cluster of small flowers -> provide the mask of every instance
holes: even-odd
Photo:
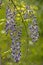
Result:
[[[12,55],[15,60],[15,62],[18,62],[20,59],[21,54],[20,47],[21,42],[20,41],[21,31],[17,32],[17,34],[14,39],[14,37],[13,36],[12,43],[12,47],[11,45],[12,51]]]
[[[32,9],[31,11],[30,6],[26,6],[26,8],[28,11],[29,12],[33,14],[30,14],[30,18],[32,18],[32,22],[33,23],[29,24],[30,34],[31,39],[32,37],[32,42],[36,42],[37,41],[39,37],[38,28],[36,16],[34,15]],[[26,15],[25,19],[27,17]],[[29,18],[29,17],[28,16],[28,18]]]
[[[16,31],[15,26],[16,26],[14,22],[13,14],[10,9],[9,6],[8,6],[6,10],[6,20],[7,18],[6,27],[6,32],[8,35],[8,30],[12,30],[12,32]]]
[[[24,20],[31,18],[32,16],[30,13],[34,12],[30,9],[30,6],[26,5],[26,11],[23,16],[24,18]]]
[[[10,34],[12,42],[11,48],[12,50],[12,57],[13,57],[15,62],[18,62],[20,59],[21,52],[20,51],[20,43],[19,39],[20,41],[21,31],[17,31],[16,25],[15,22],[14,16],[9,7],[8,5],[6,12],[6,16],[7,20],[6,25],[6,32],[8,35],[8,30],[10,30]],[[17,33],[14,37],[14,32]]]
[[[30,37],[32,38],[32,42],[36,42],[38,40],[39,36],[38,27],[37,23],[36,16],[34,16],[33,19],[32,23],[34,23],[29,26],[30,32]]]

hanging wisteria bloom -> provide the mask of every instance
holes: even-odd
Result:
[[[15,62],[18,62],[20,59],[21,52],[20,52],[20,44],[22,43],[19,40],[20,40],[20,36],[21,36],[21,30],[17,31],[17,27],[15,23],[15,15],[13,15],[13,13],[11,12],[11,9],[9,8],[9,6],[7,7],[7,9],[6,9],[6,19],[7,19],[7,22],[6,22],[6,28],[5,29],[6,29],[6,34],[8,34],[8,32],[9,32],[12,41],[11,49],[12,49],[12,56],[13,57]],[[10,31],[10,32],[9,31]]]
[[[32,41],[32,42],[36,42],[38,40],[39,36],[39,32],[37,23],[37,19],[35,15],[33,14],[33,10],[30,9],[30,6],[27,5],[26,8],[27,10],[24,16],[24,19],[30,19],[28,18],[32,19],[32,23],[31,21],[27,24],[29,24],[29,29],[30,33],[29,36],[31,37]]]
[[[27,38],[26,36],[26,41],[28,45],[29,39],[28,41],[29,37],[30,35],[30,37],[32,41],[32,42],[36,42],[38,40],[39,36],[39,32],[37,22],[36,16],[33,14],[33,10],[31,10],[30,6],[26,5],[24,6],[23,4],[23,8],[21,7],[19,7],[19,5],[14,4],[15,3],[11,0],[12,3],[13,3],[14,7],[14,13],[13,10],[12,11],[9,5],[8,5],[6,9],[6,28],[5,26],[6,34],[8,34],[9,33],[12,41],[11,48],[11,52],[12,50],[11,54],[15,62],[16,62],[20,61],[21,55],[21,41],[22,27],[20,27],[24,25],[25,30],[26,34]],[[18,21],[19,24],[17,24]],[[30,34],[28,34],[29,31]],[[20,6],[21,6],[22,5],[20,5]],[[25,21],[25,22],[24,23],[24,21]],[[22,24],[21,25],[21,23],[22,23]],[[28,26],[28,24],[29,24],[29,25]],[[29,29],[29,30],[28,31],[28,29]],[[28,48],[27,47],[27,49],[28,49]],[[9,1],[10,1],[10,0],[9,0]]]
[[[39,36],[39,32],[37,23],[37,19],[36,16],[33,16],[32,20],[32,24],[29,25],[30,32],[30,36],[32,40],[32,42],[36,42],[38,40]],[[32,15],[33,15],[33,14],[32,13]]]

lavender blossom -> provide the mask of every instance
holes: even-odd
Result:
[[[36,42],[38,40],[39,36],[39,34],[38,30],[39,32],[38,28],[36,16],[33,16],[32,24],[29,25],[30,33],[30,37],[32,38],[32,42]]]
[[[11,11],[11,10],[8,6],[7,8],[6,11],[7,9],[6,13],[6,17],[7,21],[6,26],[6,31],[8,32],[10,29],[10,35],[12,42],[11,48],[12,50],[12,57],[13,57],[15,62],[18,62],[20,59],[20,54],[21,54],[20,50],[20,46],[21,42],[20,44],[20,38],[22,33],[21,30],[21,26],[20,29],[19,28],[17,32],[17,28],[15,22],[15,18],[12,12]],[[16,36],[15,34],[16,32]]]

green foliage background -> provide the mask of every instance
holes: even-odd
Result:
[[[16,63],[12,60],[11,54],[10,50],[11,42],[9,34],[8,35],[8,36],[5,35],[7,34],[3,32],[5,25],[6,19],[5,15],[6,17],[6,13],[5,13],[8,0],[3,0],[2,5],[0,11],[0,64],[3,65],[43,65],[43,0],[25,0],[23,1],[27,3],[26,4],[33,6],[35,6],[39,9],[34,8],[36,9],[37,23],[38,21],[39,31],[40,36],[38,41],[35,43],[28,43],[27,45],[26,40],[26,36],[25,29],[23,28],[22,41],[21,39],[22,43],[21,46],[21,50],[22,54],[20,62]],[[27,49],[28,46],[28,53],[25,52],[27,52],[26,48]],[[18,0],[20,2],[23,0]],[[29,39],[28,38],[28,40],[29,40]]]

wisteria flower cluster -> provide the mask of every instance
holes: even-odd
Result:
[[[29,24],[30,36],[32,40],[32,42],[36,42],[38,40],[39,36],[39,31],[38,27],[37,20],[36,16],[32,13],[31,17],[32,15],[32,24]]]
[[[21,41],[20,40],[22,32],[22,27],[18,26],[17,27],[16,21],[23,21],[22,22],[25,28],[27,35],[27,39],[29,35],[28,36],[28,31],[27,27],[29,27],[30,35],[30,36],[32,40],[32,42],[36,42],[37,41],[39,37],[38,28],[36,17],[33,13],[33,12],[30,7],[31,6],[26,5],[22,5],[21,7],[21,4],[18,6],[14,4],[12,0],[10,1],[13,3],[14,7],[14,12],[12,12],[10,7],[8,6],[7,5],[6,14],[6,20],[7,18],[6,23],[6,28],[5,26],[6,34],[8,34],[9,32],[12,42],[11,48],[12,52],[13,53],[11,53],[13,58],[14,58],[15,63],[16,62],[20,61],[21,53],[20,46],[21,48],[20,44],[21,46]],[[28,21],[29,26],[27,25],[26,27],[26,21],[27,23]],[[32,21],[31,25],[29,22]],[[20,20],[20,19],[21,19],[22,20]],[[27,40],[28,42],[28,39]]]
[[[29,25],[30,33],[30,37],[32,38],[32,42],[36,42],[38,40],[39,36],[38,26],[36,21],[36,17],[35,16],[32,22],[34,24]]]
[[[6,20],[7,18],[6,27],[6,33],[7,35],[9,31],[12,42],[11,48],[12,50],[12,55],[16,63],[17,62],[20,60],[21,51],[20,53],[20,43],[22,42],[19,41],[21,34],[21,30],[17,31],[17,27],[16,29],[17,26],[16,26],[14,17],[13,12],[12,14],[10,7],[9,9],[9,5],[6,10]]]

